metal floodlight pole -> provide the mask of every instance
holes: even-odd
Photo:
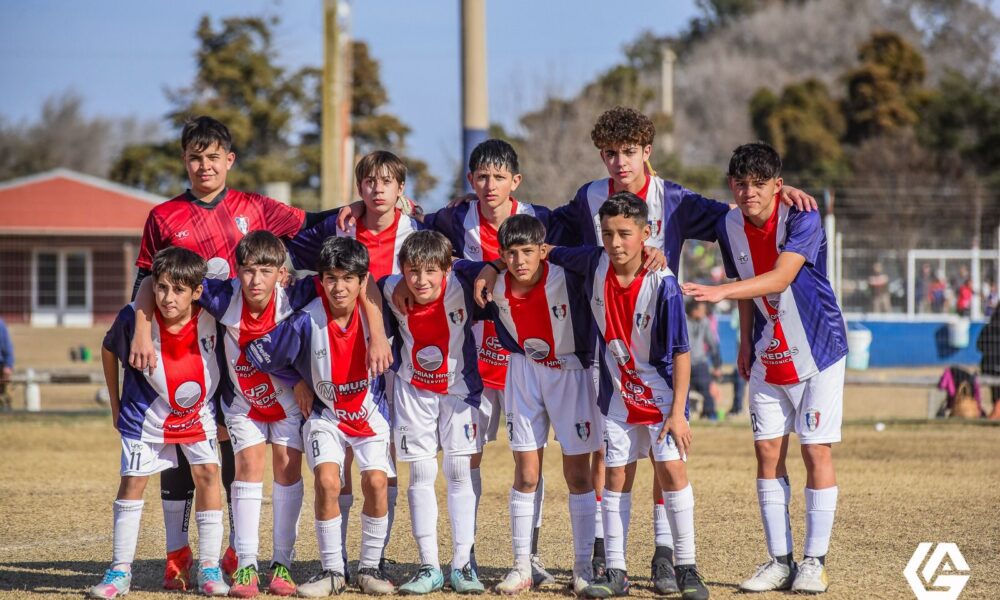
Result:
[[[324,59],[322,88],[321,179],[321,209],[330,209],[346,203],[345,180],[345,140],[348,136],[349,124],[345,109],[347,95],[346,58],[346,33],[342,31],[338,17],[338,10],[342,13],[340,17],[345,18],[349,7],[338,0],[324,0]]]
[[[473,149],[480,143],[486,140],[489,123],[486,59],[486,33],[485,0],[460,0],[461,22],[460,36],[461,40],[462,108],[463,129],[462,133],[463,151],[463,173]],[[472,192],[471,187],[466,180],[464,186],[466,192]]]

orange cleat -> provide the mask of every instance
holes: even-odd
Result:
[[[180,549],[168,552],[163,582],[163,588],[167,590],[178,591],[185,591],[189,589],[191,579],[190,574],[193,564],[193,558],[190,546],[185,546]]]

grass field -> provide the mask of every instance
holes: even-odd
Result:
[[[845,426],[844,443],[835,450],[841,496],[828,563],[832,584],[827,599],[913,598],[901,572],[919,542],[956,542],[969,563],[972,576],[961,598],[1000,598],[1000,485],[1000,428],[972,424],[891,422],[883,433],[862,422]],[[117,485],[119,441],[107,417],[90,416],[12,415],[0,419],[0,598],[78,597],[102,575],[111,554],[111,505]],[[695,446],[688,464],[695,492],[699,565],[715,598],[736,596],[735,587],[765,554],[756,501],[751,436],[745,424],[729,423],[715,427],[695,424]],[[477,550],[485,581],[495,585],[511,562],[507,499],[513,463],[504,442],[491,445],[484,460],[484,485]],[[557,444],[551,444],[545,467],[547,493],[541,547],[543,558],[562,583],[568,580],[572,553],[566,491],[561,479]],[[167,598],[159,588],[164,540],[156,482],[147,492],[132,598]],[[636,596],[652,596],[647,570],[652,548],[649,465],[642,463],[637,481],[628,559]],[[406,494],[401,494],[389,555],[400,563],[400,574],[413,572],[417,555],[411,538]],[[307,492],[293,575],[302,581],[318,567],[311,498]],[[804,533],[801,461],[791,461],[793,529],[798,550]],[[262,519],[262,559],[270,555],[270,510],[266,499]],[[450,558],[447,513],[442,507],[439,529],[442,561]],[[359,535],[355,509],[349,546],[356,560]],[[532,595],[541,597],[564,594],[559,586]],[[444,502],[443,480],[439,480],[438,496]],[[401,471],[401,486],[408,480],[405,467]]]

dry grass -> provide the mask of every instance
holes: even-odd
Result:
[[[996,510],[1000,496],[1000,460],[996,459],[1000,427],[940,423],[927,425],[891,424],[882,434],[860,424],[845,427],[843,444],[835,450],[841,493],[829,562],[832,586],[827,598],[912,598],[901,572],[919,541],[956,541],[970,564],[973,576],[961,598],[996,598],[1000,583],[1000,528]],[[76,597],[99,578],[111,555],[111,504],[118,479],[118,440],[106,417],[10,416],[0,419],[0,591],[3,598]],[[741,423],[714,427],[695,426],[695,449],[689,464],[697,501],[696,514],[699,563],[715,598],[735,595],[735,586],[765,554],[754,487],[750,432]],[[513,463],[504,443],[496,443],[487,451],[477,551],[487,583],[496,583],[511,560],[507,501]],[[564,486],[555,443],[546,462],[547,494],[541,551],[547,563],[563,582],[573,558]],[[150,487],[137,558],[134,598],[165,598],[158,588],[163,552],[162,518],[154,481]],[[634,583],[633,595],[652,596],[646,575],[652,547],[649,466],[642,464],[636,490],[628,556]],[[401,494],[390,553],[406,572],[413,569],[418,556],[411,539],[406,494]],[[308,493],[298,543],[299,559],[292,572],[302,580],[319,565]],[[793,502],[791,507],[797,549],[803,535],[802,462],[792,461]],[[447,561],[450,547],[443,483],[439,481],[441,558]],[[265,503],[262,521],[262,556],[269,555],[270,512]],[[356,509],[349,544],[355,559],[359,542]],[[537,595],[562,594],[560,587]]]

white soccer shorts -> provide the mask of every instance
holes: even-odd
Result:
[[[302,435],[305,445],[304,453],[310,470],[315,470],[317,465],[325,463],[336,463],[341,469],[342,480],[346,449],[352,448],[354,457],[354,463],[358,465],[360,471],[379,470],[385,472],[388,477],[396,477],[389,450],[390,433],[385,432],[371,436],[348,436],[333,422],[321,416],[311,416],[305,423],[302,430]]]
[[[602,443],[603,420],[593,392],[592,376],[589,370],[565,370],[546,367],[520,354],[512,353],[508,368],[506,402],[507,433],[511,449],[515,451],[531,451],[547,446],[550,424],[565,455],[577,455],[597,451]]]
[[[605,463],[606,467],[618,467],[630,464],[651,454],[655,462],[683,460],[672,436],[668,433],[661,443],[656,442],[663,426],[663,422],[648,424],[631,424],[612,419],[604,418]],[[664,420],[671,410],[673,401],[671,389],[661,395],[666,399],[666,403],[660,407]]]
[[[210,464],[219,465],[216,440],[211,439],[183,444],[147,442],[140,440],[122,438],[121,443],[122,448],[121,459],[121,476],[149,476],[178,466],[177,451],[179,447],[191,465]]]
[[[801,444],[814,444],[837,443],[841,441],[841,429],[843,413],[843,393],[846,358],[842,359],[805,381],[788,385],[774,385],[764,381],[762,368],[753,369],[749,383],[749,405],[751,424],[755,441],[779,438],[794,432],[798,435]]]
[[[485,447],[487,443],[496,440],[500,421],[505,403],[505,391],[487,387],[484,387],[481,397],[479,427],[480,444]]]
[[[447,455],[472,455],[482,450],[479,432],[480,415],[478,409],[472,407],[459,396],[435,393],[417,388],[401,378],[396,378],[394,394],[394,415],[393,430],[397,459],[408,463],[435,457],[439,448]]]
[[[235,454],[251,446],[265,443],[269,443],[303,451],[303,443],[301,430],[302,420],[300,415],[289,416],[279,421],[266,422],[256,421],[243,414],[227,414],[225,421]]]

